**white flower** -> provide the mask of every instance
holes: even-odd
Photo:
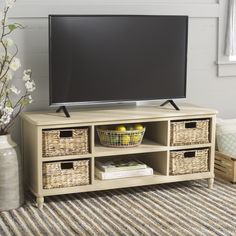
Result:
[[[32,72],[31,69],[26,69],[28,70],[24,70],[23,73],[25,75],[31,75]]]
[[[17,95],[19,95],[21,91],[17,89],[13,84],[10,89],[11,91]]]
[[[29,81],[31,78],[31,73],[32,73],[31,69],[26,69],[28,70],[24,70],[23,74],[24,74],[22,79],[25,81]]]
[[[0,124],[4,124],[5,125],[9,123],[10,123],[11,117],[9,115],[6,114],[2,115],[2,116],[0,120]]]
[[[28,102],[31,103],[33,102],[32,96],[30,94],[28,97]]]
[[[14,5],[15,1],[16,0],[5,0],[5,2],[6,6],[5,4],[6,8],[10,8]]]
[[[3,112],[9,115],[11,115],[13,112],[14,111],[12,107],[10,107],[6,106],[3,110]]]
[[[14,109],[10,107],[6,107],[2,109],[3,113],[3,114],[0,119],[0,123],[4,124],[8,124],[11,120],[11,116],[12,116],[14,110],[12,110]]]
[[[11,116],[7,114],[6,114],[2,115],[2,116],[0,120],[0,124],[1,123],[5,125],[8,124],[11,120]]]
[[[9,66],[11,70],[12,69],[14,72],[15,70],[16,72],[17,68],[18,70],[21,65],[20,60],[18,58],[14,57],[11,62]]]
[[[33,92],[35,89],[35,83],[32,79],[32,81],[27,81],[25,84],[26,90],[29,92]]]
[[[25,81],[29,81],[31,79],[30,75],[25,74],[22,79]]]
[[[3,40],[4,45],[7,47],[11,47],[14,43],[12,39],[8,38],[7,38]]]

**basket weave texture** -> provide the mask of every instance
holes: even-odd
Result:
[[[121,148],[134,147],[140,145],[142,141],[145,132],[145,128],[142,129],[144,130],[137,130],[123,131],[109,130],[105,130],[98,128],[97,127],[97,131],[101,144],[108,147],[116,147]]]
[[[89,149],[88,140],[88,128],[73,128],[69,129],[63,129],[47,130],[43,130],[42,133],[42,137],[43,157],[61,156],[66,155],[75,155],[84,154],[88,153]]]
[[[171,122],[171,135],[170,142],[171,146],[178,146],[185,145],[198,144],[209,143],[209,120],[196,120],[188,121],[190,120],[186,121],[181,121]]]
[[[46,189],[58,188],[84,185],[88,185],[90,183],[89,174],[89,160],[79,160],[77,161],[59,162],[43,163],[43,188]],[[64,163],[65,167],[62,167]]]
[[[209,150],[207,149],[199,149],[195,150],[175,151],[170,151],[170,174],[173,175],[184,174],[193,173],[204,172],[208,171],[208,156]]]

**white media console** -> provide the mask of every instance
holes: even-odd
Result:
[[[25,182],[37,199],[38,207],[43,207],[44,197],[54,195],[76,193],[109,189],[158,184],[172,182],[202,179],[208,180],[208,186],[212,189],[214,177],[215,130],[215,126],[216,110],[210,109],[202,108],[186,104],[179,105],[180,111],[176,111],[171,107],[161,107],[154,105],[131,107],[114,107],[95,109],[85,109],[75,112],[70,112],[71,118],[66,118],[63,113],[43,112],[27,112],[22,115],[22,133]],[[42,150],[42,134],[43,130],[65,128],[70,128],[73,127],[88,127],[89,152],[85,154],[77,155],[54,156],[50,157],[43,157]],[[84,159],[89,160],[89,184],[80,186],[46,189],[43,186],[43,163],[58,162]],[[108,180],[101,180],[97,179],[94,172],[95,166],[95,160],[104,157],[111,159],[122,156],[129,158],[130,155],[140,159],[154,169],[154,175],[150,176],[134,177],[122,179]],[[133,124],[140,123],[146,127],[146,132],[142,144],[136,147],[128,148],[115,148],[105,147],[100,144],[96,132],[96,128],[101,125],[122,124]],[[208,119],[209,121],[209,142],[198,144],[191,144],[176,146],[171,146],[171,123],[175,121],[193,121]],[[196,173],[173,175],[170,170],[170,153],[179,150],[198,150],[199,149],[208,148],[207,171]]]

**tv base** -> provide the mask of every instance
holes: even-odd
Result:
[[[67,118],[71,117],[70,116],[70,115],[66,107],[65,106],[61,106],[55,111],[58,113],[62,110]]]
[[[173,100],[168,100],[166,101],[159,106],[164,106],[169,103],[176,109],[174,110],[180,110],[180,109]]]

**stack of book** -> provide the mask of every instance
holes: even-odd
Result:
[[[104,161],[96,161],[95,172],[96,177],[102,180],[114,179],[131,177],[144,176],[153,175],[153,168],[149,167],[144,163],[139,160],[135,159],[114,159],[116,160]]]

